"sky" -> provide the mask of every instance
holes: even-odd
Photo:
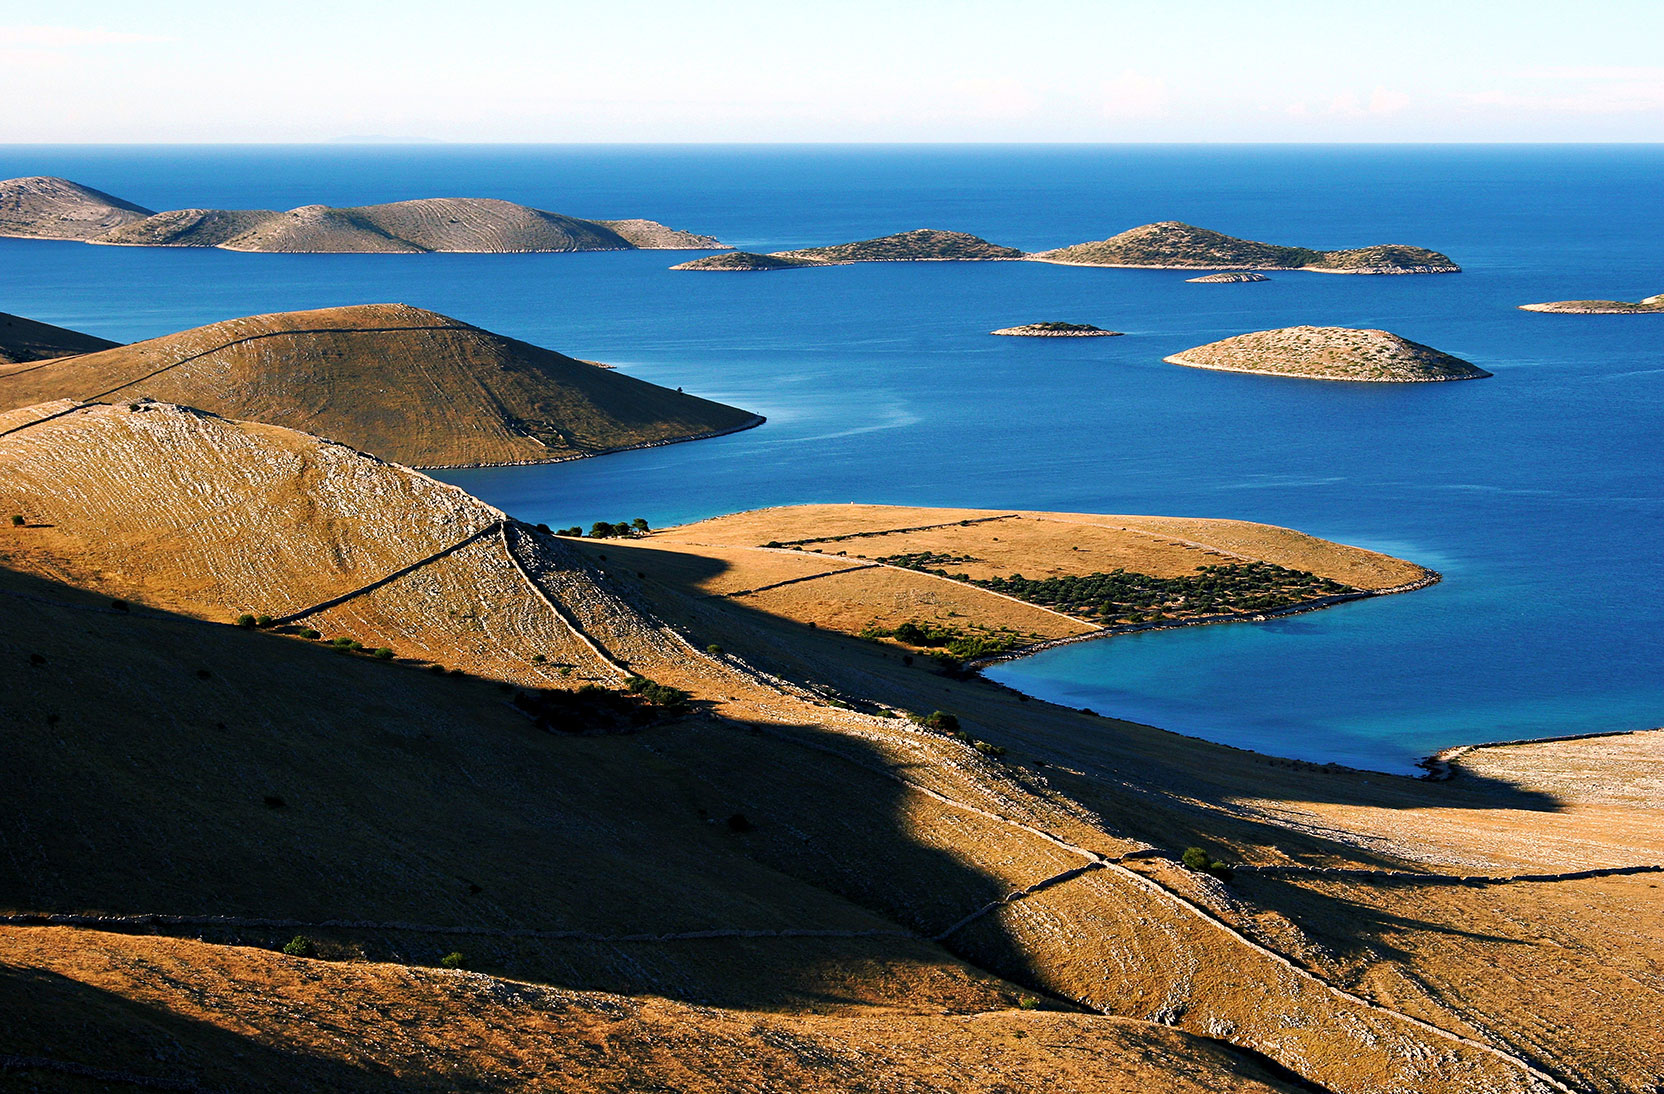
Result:
[[[1364,142],[1664,141],[1664,1],[1584,0],[1577,4],[1497,0],[1096,0],[818,0],[636,0],[366,3],[295,0],[261,6],[229,0],[71,0],[49,5],[0,0],[0,143],[421,141],[496,142]]]

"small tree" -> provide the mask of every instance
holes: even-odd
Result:
[[[463,953],[454,951],[441,958],[440,963],[443,968],[450,969],[460,969],[465,966],[467,959]]]
[[[282,947],[282,951],[285,955],[308,958],[316,956],[317,950],[315,942],[307,936],[298,934]]]
[[[613,525],[609,522],[601,521],[597,521],[592,524],[589,534],[590,537],[599,539],[610,538],[614,535]]]
[[[637,517],[631,523],[631,528],[636,534],[643,535],[649,534],[651,530],[647,521],[643,518]]]
[[[240,628],[251,629],[256,626],[256,618],[253,614],[245,613],[238,616],[234,624]]]
[[[11,518],[11,524],[15,527],[20,527],[26,525],[26,518],[22,515],[13,515]]]

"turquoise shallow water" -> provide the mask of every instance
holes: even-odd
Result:
[[[523,517],[559,525],[645,516],[657,526],[760,505],[846,500],[1236,517],[1279,524],[1409,557],[1446,574],[1437,588],[1262,624],[1187,629],[1070,646],[999,667],[990,675],[1043,697],[1262,750],[1397,770],[1445,743],[1651,726],[1664,722],[1664,484],[1664,317],[1558,317],[1517,312],[1516,303],[1571,297],[1637,298],[1664,291],[1664,148],[461,148],[418,148],[0,148],[0,176],[58,173],[153,207],[344,204],[441,194],[497,196],[589,217],[647,216],[757,250],[841,241],[923,226],[962,229],[1027,250],[1098,238],[1152,219],[1181,219],[1252,238],[1325,247],[1408,241],[1450,253],[1466,272],[1440,277],[1350,277],[1289,272],[1260,285],[1194,286],[1177,272],[1075,269],[1022,263],[859,266],[761,275],[671,274],[672,254],[345,256],[242,255],[0,240],[0,309],[128,340],[253,312],[398,299],[769,415],[766,427],[725,438],[543,468],[446,472],[446,477]],[[1162,356],[1233,333],[1298,323],[1383,327],[1470,359],[1495,378],[1439,385],[1347,385],[1203,372],[1162,364]],[[992,328],[1046,318],[1096,323],[1129,336],[1082,341],[989,339]]]

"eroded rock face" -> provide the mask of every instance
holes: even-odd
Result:
[[[1248,333],[1194,348],[1164,359],[1171,363],[1199,368],[1340,381],[1413,382],[1458,380],[1486,377],[1491,374],[1461,359],[1386,331],[1329,327],[1300,326]]]

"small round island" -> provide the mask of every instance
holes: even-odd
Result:
[[[1107,330],[1088,324],[1078,324],[1063,322],[1039,322],[995,330],[991,334],[1001,336],[1036,337],[1103,337],[1120,336],[1121,332]]]
[[[1460,380],[1487,377],[1492,374],[1454,356],[1383,330],[1330,327],[1300,326],[1248,333],[1198,347],[1164,358],[1167,362],[1196,368],[1335,381],[1387,382],[1423,382]]]

